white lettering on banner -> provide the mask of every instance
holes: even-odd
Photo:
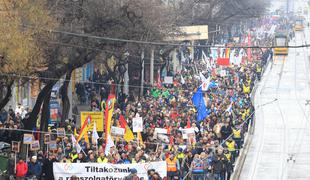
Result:
[[[140,180],[148,180],[147,171],[150,169],[155,169],[160,175],[163,178],[167,176],[167,170],[166,172],[167,167],[165,161],[160,161],[158,162],[145,163],[135,164],[113,164],[105,163],[107,164],[99,163],[53,163],[53,171],[55,180],[69,180],[72,175],[76,175],[79,180],[109,180],[111,179],[116,180],[121,180],[130,174],[130,170],[134,168],[137,170],[137,174]]]

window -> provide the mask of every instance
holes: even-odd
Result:
[[[284,37],[276,37],[276,46],[286,46],[286,38]]]

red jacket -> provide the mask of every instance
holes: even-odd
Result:
[[[21,163],[17,163],[16,166],[16,177],[23,177],[27,174],[28,168],[28,167],[27,163],[23,162]]]

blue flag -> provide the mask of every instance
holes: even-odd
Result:
[[[201,86],[194,95],[193,94],[192,101],[197,110],[197,121],[199,122],[205,119],[208,115],[207,109],[205,103],[203,96],[203,92]]]

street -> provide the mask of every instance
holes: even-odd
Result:
[[[309,114],[310,107],[308,101],[310,99],[309,86],[309,56],[307,48],[294,49],[290,48],[288,57],[279,57],[274,64],[270,64],[267,69],[262,80],[259,84],[255,96],[256,118],[255,130],[252,142],[244,164],[240,179],[293,179],[310,179],[310,175],[308,171],[310,168],[310,141],[309,124],[310,126]],[[304,32],[296,32],[296,38],[291,41],[289,45],[297,45],[306,44],[310,39],[309,29],[305,28]]]

